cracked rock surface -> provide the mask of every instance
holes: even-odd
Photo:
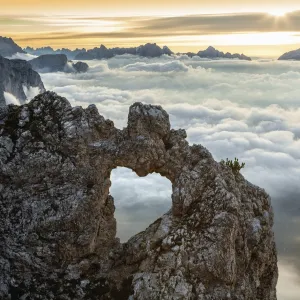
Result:
[[[18,59],[9,60],[0,56],[0,122],[3,117],[2,114],[2,110],[5,110],[6,104],[4,93],[5,91],[13,95],[22,103],[23,103],[27,100],[27,96],[24,90],[25,89],[29,90],[32,87],[37,87],[40,92],[45,92],[44,86],[40,76],[37,72],[33,70],[30,64],[26,61]]]
[[[127,127],[122,130],[116,129],[112,121],[106,120],[98,113],[95,104],[86,108],[72,107],[67,100],[49,91],[36,97],[28,104],[21,106],[9,105],[0,128],[0,299],[46,299],[76,300],[83,299],[129,299],[154,300],[158,299],[241,300],[275,300],[278,273],[276,251],[273,232],[273,214],[269,197],[265,191],[247,182],[242,175],[232,173],[231,169],[216,162],[207,149],[200,145],[190,146],[186,140],[185,130],[171,130],[168,114],[161,107],[136,103],[130,107]],[[114,217],[114,201],[109,192],[111,171],[118,166],[130,168],[140,176],[156,172],[168,178],[173,186],[172,209],[142,232],[134,236],[124,245],[116,238],[116,221]]]

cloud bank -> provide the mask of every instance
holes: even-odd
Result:
[[[12,104],[16,105],[20,105],[20,102],[14,95],[10,94],[12,93],[4,92],[4,96],[6,104],[8,105]]]
[[[299,85],[300,75],[300,65],[296,62],[284,62],[269,60],[252,61],[218,60],[214,61],[194,59],[183,57],[166,57],[151,59],[127,55],[116,57],[106,61],[91,61],[89,71],[84,74],[70,74],[60,73],[41,75],[47,89],[53,90],[69,99],[73,105],[87,106],[91,103],[96,103],[100,113],[115,122],[116,126],[120,128],[126,126],[129,105],[137,101],[153,104],[160,104],[170,115],[171,123],[174,128],[186,128],[190,143],[200,143],[209,149],[217,160],[237,157],[247,164],[242,173],[251,182],[265,188],[272,197],[275,214],[275,232],[279,254],[281,279],[279,286],[279,300],[298,300],[296,285],[300,285],[300,260],[299,256],[300,244],[299,226],[300,222],[299,180],[300,176],[300,89]],[[117,208],[116,213],[119,222],[118,235],[124,241],[134,233],[143,229],[171,207],[171,188],[159,175],[136,179],[130,170],[117,169],[113,172],[111,193],[115,198]],[[284,288],[288,280],[290,288]],[[134,189],[127,189],[134,183]],[[158,187],[157,191],[152,189]]]

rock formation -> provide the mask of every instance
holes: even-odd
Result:
[[[137,55],[145,57],[159,57],[164,54],[169,56],[175,54],[166,46],[160,47],[155,43],[148,43],[137,47],[130,47],[126,48],[122,47],[108,48],[103,45],[94,48],[89,50],[83,49],[70,50],[65,48],[56,50],[54,50],[50,47],[39,48],[35,50],[32,48],[28,47],[24,49],[27,53],[35,55],[54,54],[63,54],[67,55],[68,59],[84,60],[103,59],[108,59],[113,57],[117,55],[122,55],[126,54]],[[189,57],[198,56],[205,58],[212,58],[210,59],[221,58],[247,60],[251,61],[251,58],[243,54],[234,53],[234,54],[228,53],[230,52],[225,53],[217,50],[214,47],[210,46],[205,50],[200,51],[197,53],[190,52],[184,53],[178,53],[178,55],[185,54],[189,56]]]
[[[88,71],[89,67],[87,63],[79,61],[80,62],[72,63],[72,67],[74,68],[76,72],[83,73]]]
[[[280,60],[300,60],[300,49],[295,50],[291,51],[285,53],[277,59]]]
[[[49,91],[36,97],[28,104],[21,106],[9,106],[0,128],[0,300],[15,299],[62,299],[66,300],[93,299],[128,299],[155,300],[159,299],[248,300],[276,300],[277,265],[276,252],[272,229],[273,215],[269,196],[261,189],[247,182],[241,174],[234,174],[230,168],[216,162],[207,149],[200,145],[188,146],[185,130],[171,130],[168,115],[161,107],[136,103],[130,107],[127,128],[120,130],[115,128],[113,122],[104,119],[93,104],[86,109],[71,106],[67,100]],[[130,168],[140,176],[156,172],[169,179],[173,184],[172,209],[142,232],[133,237],[123,245],[116,238],[116,222],[114,216],[114,201],[109,192],[111,171],[118,166]]]
[[[147,43],[147,44],[137,47],[137,54],[141,56],[148,57],[159,57],[164,54],[170,55],[173,54],[171,50],[167,47],[165,46],[162,48],[159,47],[156,43],[152,44],[151,43]]]
[[[47,55],[42,55],[34,59],[29,61],[29,62],[34,70],[41,72],[69,72],[67,73],[76,72],[85,72],[87,71],[89,67],[86,63],[80,62],[75,63],[69,62],[67,56],[63,54],[45,54]]]
[[[11,38],[8,38],[0,36],[0,56],[6,57],[7,56],[11,56],[17,53],[25,53],[22,49],[22,48],[17,45]]]
[[[114,56],[114,55],[111,50],[110,50],[103,45],[101,45],[100,48],[95,47],[94,49],[88,50],[84,53],[80,53],[74,58],[77,60],[81,59],[82,60],[90,60],[97,59],[110,58]]]
[[[75,50],[71,50],[66,48],[58,49],[54,50],[52,47],[46,46],[48,47],[44,47],[33,49],[35,48],[29,47],[27,47],[23,50],[27,53],[34,55],[39,56],[47,54],[62,54],[66,55],[69,60],[73,60],[76,56],[77,54],[86,52],[86,49],[83,48],[81,49],[76,48]]]
[[[160,48],[156,43],[150,44],[152,43],[147,43],[147,44],[139,46],[140,47],[120,48],[118,47],[109,49],[102,45],[101,44],[100,48],[95,47],[94,49],[88,50],[84,53],[80,53],[74,58],[78,60],[80,59],[83,60],[104,59],[108,59],[113,57],[117,55],[122,55],[126,54],[137,55],[145,57],[159,57],[164,54],[170,55],[174,53],[166,46]]]
[[[39,74],[32,69],[31,65],[27,62],[23,60],[12,60],[6,59],[0,56],[0,108],[6,105],[5,97],[4,96],[4,92],[7,92],[15,96],[21,103],[28,99],[24,90],[25,88],[29,89],[32,87],[38,87],[40,92],[44,92],[45,90],[43,83]]]
[[[207,58],[225,58],[234,59],[247,60],[251,61],[251,58],[242,54],[237,54],[239,53],[232,54],[228,52],[227,53],[221,52],[215,49],[214,47],[210,46],[205,50],[201,51],[199,51],[197,55],[200,57]]]

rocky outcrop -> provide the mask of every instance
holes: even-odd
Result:
[[[39,74],[32,69],[31,65],[27,62],[23,60],[12,60],[6,59],[0,56],[0,107],[6,106],[6,100],[5,102],[4,92],[7,92],[15,96],[22,104],[27,98],[24,88],[28,90],[33,87],[37,87],[41,93],[45,91],[43,83]]]
[[[17,45],[11,38],[8,38],[0,36],[0,55],[4,57],[8,56],[8,57],[13,55],[17,53],[25,53],[22,49],[22,48]]]
[[[205,50],[201,51],[199,51],[197,55],[200,57],[207,58],[213,58],[211,59],[218,58],[224,58],[235,59],[246,60],[251,61],[251,58],[242,54],[237,54],[239,53],[232,54],[228,52],[227,53],[221,52],[215,49],[214,47],[210,46]]]
[[[188,145],[185,130],[174,130],[170,128],[169,116],[161,107],[136,103],[130,107],[127,128],[120,130],[115,128],[113,122],[104,119],[93,104],[86,109],[71,106],[67,100],[50,92],[35,97],[30,103],[22,106],[9,106],[0,128],[0,296],[2,300],[14,299],[132,299],[155,300],[159,299],[248,300],[276,300],[277,265],[276,252],[272,229],[273,215],[269,196],[261,189],[247,182],[242,175],[215,161],[207,149],[200,145]],[[155,172],[167,177],[173,185],[172,209],[142,232],[133,237],[123,245],[116,238],[116,222],[114,216],[114,201],[109,192],[111,171],[118,166],[129,167],[140,176]]]
[[[80,60],[85,60],[102,59],[106,58],[105,59],[113,57],[114,55],[111,50],[107,49],[104,45],[101,45],[100,48],[95,47],[94,49],[88,50],[84,53],[80,53],[74,58],[77,60],[82,59]]]
[[[30,47],[26,47],[24,50],[25,52],[30,54],[33,55],[39,56],[47,54],[62,54],[66,55],[69,60],[73,60],[79,53],[83,53],[87,51],[84,48],[80,49],[76,48],[75,50],[71,50],[67,48],[58,49],[54,50],[53,48],[48,46],[49,47],[44,47],[33,49],[35,48]]]
[[[277,59],[280,60],[300,60],[300,49],[295,50],[291,51],[285,53]]]
[[[83,73],[88,71],[89,67],[87,63],[83,62],[79,62],[81,61],[74,63],[72,63],[72,67],[74,68],[76,72]]]
[[[69,72],[67,73],[76,72],[85,72],[87,71],[89,67],[86,63],[80,62],[75,63],[69,62],[67,56],[63,54],[48,54],[46,55],[42,55],[34,59],[29,61],[29,62],[34,70],[41,72]]]
[[[167,47],[165,46],[162,48],[160,48],[156,43],[150,44],[152,43],[147,43],[147,44],[137,47],[137,54],[141,56],[148,57],[159,57],[164,54],[170,55],[173,54],[171,50]]]
[[[118,47],[109,49],[102,45],[98,49],[97,47],[93,49],[89,50],[85,53],[80,53],[74,58],[78,60],[80,59],[83,60],[104,59],[108,59],[113,57],[117,55],[122,55],[126,54],[137,55],[145,57],[159,57],[164,54],[169,55],[174,54],[169,48],[165,46],[162,48],[155,44],[147,43],[147,44],[139,46],[140,47],[120,48]]]

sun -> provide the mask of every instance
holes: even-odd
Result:
[[[279,10],[276,10],[268,11],[269,14],[276,17],[283,17],[289,12],[287,11],[286,11],[278,9]]]

